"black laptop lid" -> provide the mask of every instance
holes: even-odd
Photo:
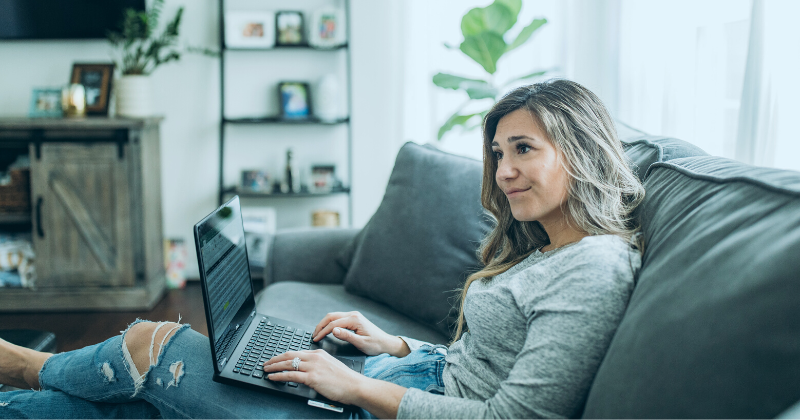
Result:
[[[240,207],[239,198],[236,196],[195,225],[194,231],[207,320],[208,324],[209,336],[212,340],[212,351],[216,360],[220,363],[227,354],[216,354],[216,345],[220,339],[233,332],[246,322],[255,308],[254,292],[250,274]]]

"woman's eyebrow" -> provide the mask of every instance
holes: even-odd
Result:
[[[531,137],[524,135],[518,135],[516,136],[510,136],[507,140],[508,143],[512,143],[525,139],[533,141],[535,141],[535,139]],[[499,146],[499,144],[495,141],[491,142],[491,146]]]

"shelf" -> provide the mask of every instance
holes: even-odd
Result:
[[[333,191],[326,193],[270,193],[244,190],[237,187],[231,187],[224,190],[224,194],[235,194],[241,197],[254,198],[299,198],[320,197],[324,197],[336,195],[346,195],[350,193],[349,188]]]
[[[10,213],[0,213],[0,224],[24,224],[31,223],[31,213],[16,213],[18,214]]]
[[[267,48],[253,48],[231,47],[223,47],[223,51],[259,51],[282,50],[305,50],[328,51],[334,51],[347,49],[349,44],[345,43],[337,46],[327,47],[315,47],[307,44],[291,45],[277,45],[273,47]]]
[[[224,118],[222,123],[235,124],[277,124],[300,125],[307,125],[311,124],[320,125],[335,125],[349,122],[349,117],[341,118],[331,121],[322,120],[316,117],[290,119],[276,116],[274,117],[248,118]]]

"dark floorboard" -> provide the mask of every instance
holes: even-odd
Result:
[[[198,281],[187,282],[186,289],[168,291],[163,299],[150,311],[112,312],[84,312],[0,313],[0,329],[34,329],[52,331],[56,336],[58,351],[68,351],[98,343],[118,334],[137,318],[159,321],[177,321],[180,313],[181,323],[190,323],[193,329],[208,336],[203,304],[202,291]]]

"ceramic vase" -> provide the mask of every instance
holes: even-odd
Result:
[[[136,117],[138,118],[151,116],[154,114],[152,93],[152,88],[150,76],[144,75],[123,75],[117,82],[115,87],[116,91],[117,108],[116,112],[118,116],[125,117]]]

